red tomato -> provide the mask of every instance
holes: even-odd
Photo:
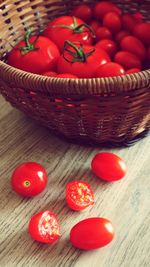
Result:
[[[29,223],[28,229],[30,236],[35,240],[44,243],[52,244],[53,243],[60,238],[60,229],[58,221],[55,214],[49,211],[43,211],[45,212],[40,212],[32,216]]]
[[[112,34],[108,28],[106,27],[99,27],[96,32],[96,39],[97,43],[99,40],[106,39],[112,39]]]
[[[93,41],[92,34],[91,30],[88,28],[87,23],[85,26],[85,22],[78,18],[69,16],[62,16],[56,18],[48,24],[46,28],[43,33],[43,35],[47,37],[57,44],[61,52],[63,50],[65,41],[68,40],[72,42],[79,42],[83,44],[89,45],[92,44]]]
[[[65,78],[79,78],[77,76],[72,74],[68,73],[59,74],[55,72],[48,72],[41,74],[44,76],[50,77]]]
[[[115,56],[114,61],[118,63],[119,64],[120,64],[126,69],[136,68],[141,69],[142,64],[140,59],[134,54],[127,51],[119,51]]]
[[[102,153],[98,153],[93,159],[91,165],[92,170],[96,176],[106,181],[111,182],[116,181],[122,179],[125,175],[127,171],[127,168],[125,162],[121,158],[116,155],[112,153],[106,152],[100,152]]]
[[[30,197],[34,196],[42,192],[45,188],[46,187],[48,178],[47,179],[47,174],[44,168],[40,164],[33,162],[27,162],[18,166],[14,171],[11,178],[11,184],[14,191],[19,194],[23,196]]]
[[[97,69],[95,73],[95,77],[110,77],[123,75],[125,72],[122,66],[118,64],[113,62],[108,62],[110,63],[107,63],[103,65],[102,65]]]
[[[144,18],[142,14],[143,13],[137,12],[133,13],[132,15],[137,22],[142,23]]]
[[[104,39],[96,43],[96,47],[104,49],[109,55],[111,57],[113,57],[117,50],[117,46],[115,42],[109,39]]]
[[[110,12],[106,14],[103,19],[103,25],[109,29],[112,33],[116,33],[120,31],[122,25],[120,16],[114,12]]]
[[[102,20],[103,17],[109,12],[114,12],[119,15],[123,14],[122,13],[121,9],[114,4],[110,2],[106,1],[103,1],[96,3],[94,7],[94,17],[98,20]]]
[[[90,23],[91,19],[92,21],[93,14],[91,6],[90,6],[86,4],[82,4],[77,6],[72,10],[71,15],[72,16],[73,16],[77,17],[81,19],[87,23]]]
[[[123,30],[119,32],[118,32],[115,37],[115,39],[119,44],[123,38],[130,35],[131,34],[127,31]]]
[[[56,72],[52,72],[48,71],[50,72],[45,72],[42,74],[43,76],[52,77],[56,77],[57,75],[57,73]]]
[[[59,51],[57,47],[52,41],[45,37],[41,36],[37,37],[38,36],[34,36],[30,37],[31,33],[29,31],[25,34],[25,38],[28,40],[26,45],[26,41],[20,41],[10,52],[8,56],[8,64],[14,67],[22,70],[25,71],[37,74],[40,74],[44,72],[52,70],[52,71],[56,69],[57,62],[60,55]]]
[[[63,54],[59,59],[58,64],[58,72],[61,73],[70,73],[79,77],[80,78],[91,78],[93,77],[96,70],[99,66],[106,63],[110,61],[110,59],[107,53],[103,50],[99,48],[99,49],[92,46],[78,45],[68,42],[66,42],[66,47]],[[71,53],[73,52],[74,54]]]
[[[122,17],[122,25],[123,29],[128,31],[132,33],[134,28],[137,24],[137,22],[135,18],[130,14],[124,14]]]
[[[141,71],[141,70],[137,68],[133,68],[128,70],[124,73],[127,74],[136,73]]]
[[[135,26],[133,32],[134,35],[138,38],[146,45],[150,45],[150,23],[148,22],[144,22],[146,23],[141,23]]]
[[[120,44],[122,50],[124,50],[130,52],[134,54],[142,60],[144,60],[146,56],[146,50],[143,44],[140,40],[135,37],[130,35],[131,36],[127,36],[123,38]]]
[[[101,25],[98,21],[94,20],[90,23],[90,27],[92,27],[92,29],[96,32]]]
[[[84,250],[88,250],[97,249],[103,247],[107,245],[113,240],[114,236],[114,229],[112,224],[108,219],[102,218],[96,217],[98,218],[90,218],[83,220],[78,223],[71,229],[70,234],[70,240],[73,246],[80,249]]]
[[[83,181],[76,180],[67,184],[66,189],[66,200],[69,207],[74,210],[77,211],[83,210],[89,206],[94,204],[94,195],[92,190],[89,184]]]

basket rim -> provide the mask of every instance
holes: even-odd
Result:
[[[0,79],[5,83],[9,84],[9,87],[16,87],[21,88],[28,92],[33,91],[37,93],[43,93],[54,96],[54,95],[61,96],[72,95],[85,96],[111,93],[115,93],[115,95],[119,95],[121,93],[138,90],[142,88],[146,87],[150,88],[150,69],[144,70],[136,73],[128,74],[120,76],[100,78],[66,78],[48,77],[36,74],[31,73],[15,68],[0,60]]]

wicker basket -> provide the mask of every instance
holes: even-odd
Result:
[[[75,79],[62,79],[45,77],[24,72],[9,66],[3,60],[11,48],[9,43],[14,44],[19,40],[26,29],[31,25],[36,33],[39,29],[43,29],[45,24],[51,19],[56,16],[66,14],[73,6],[83,2],[93,3],[97,1],[41,0],[2,0],[0,3],[0,22],[1,32],[0,47],[1,45],[0,55],[1,59],[0,64],[0,92],[13,106],[26,113],[50,129],[56,134],[60,134],[71,140],[83,142],[94,142],[100,144],[109,142],[120,145],[128,143],[149,130],[150,126],[150,70],[128,75],[111,78]],[[132,11],[141,10],[146,19],[150,19],[150,1],[129,1],[114,1],[126,11]]]

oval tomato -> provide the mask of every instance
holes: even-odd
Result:
[[[70,73],[79,77],[80,78],[90,78],[94,77],[94,74],[97,68],[101,65],[106,63],[110,61],[110,59],[107,53],[103,50],[99,48],[96,48],[92,46],[79,45],[68,42],[66,42],[66,47],[63,54],[59,59],[58,64],[58,72],[61,73]]]
[[[121,9],[118,7],[113,3],[106,1],[103,1],[96,3],[94,7],[94,17],[98,20],[102,20],[105,15],[109,12],[114,12],[119,15],[123,14],[122,13]]]
[[[42,192],[45,188],[47,184],[47,180],[48,180],[46,171],[45,171],[44,167],[37,163],[33,162],[27,162],[18,166],[14,171],[11,178],[11,184],[14,191],[19,194],[23,196],[30,197],[34,196]]]
[[[110,57],[113,57],[117,50],[117,46],[115,42],[112,40],[108,39],[104,39],[96,43],[96,47],[104,49],[108,54]]]
[[[74,8],[71,12],[71,14],[69,15],[77,17],[81,19],[87,23],[90,23],[91,19],[92,21],[93,14],[91,6],[90,6],[86,4],[83,4],[79,5],[75,7]]]
[[[89,184],[83,181],[76,180],[67,184],[66,189],[66,200],[69,207],[74,210],[77,211],[83,210],[89,206],[94,204],[94,195],[92,190]]]
[[[102,65],[97,69],[95,73],[95,77],[102,77],[100,78],[104,77],[102,78],[107,77],[111,77],[123,75],[125,72],[122,66],[118,64],[113,62],[108,62],[110,63],[107,63],[103,65]]]
[[[97,20],[93,20],[90,24],[90,27],[92,27],[92,29],[96,32],[101,25]]]
[[[48,24],[46,28],[43,33],[43,35],[47,37],[57,44],[61,52],[63,50],[65,41],[67,40],[73,42],[79,42],[83,44],[89,45],[92,44],[93,40],[92,35],[93,34],[85,22],[78,18],[70,16],[62,16],[56,18]]]
[[[115,38],[116,42],[120,43],[123,38],[130,35],[131,34],[127,31],[123,30],[119,32],[115,35]]]
[[[133,32],[134,35],[138,38],[146,45],[150,45],[150,23],[148,22],[144,22],[146,23],[141,23],[135,26]]]
[[[116,53],[114,60],[116,62],[119,64],[120,64],[126,69],[136,68],[141,69],[142,64],[140,59],[134,54],[127,51],[120,51]]]
[[[108,219],[96,217],[97,218],[88,218],[79,222],[71,229],[70,234],[70,240],[73,246],[80,249],[84,250],[88,250],[97,249],[103,247],[107,245],[113,240],[114,236],[114,229],[112,224]]]
[[[106,39],[112,39],[112,34],[110,30],[106,27],[99,27],[96,32],[96,39],[97,43],[99,40]]]
[[[41,36],[37,37],[38,36],[34,36],[30,37],[31,33],[31,31],[27,31],[25,35],[25,37],[26,41],[21,41],[12,49],[8,55],[8,64],[14,67],[22,70],[25,71],[37,74],[40,74],[44,72],[52,70],[52,71],[56,69],[57,62],[60,55],[59,51],[57,47],[52,41],[45,37]]]
[[[103,25],[109,29],[112,33],[116,33],[120,31],[122,25],[120,16],[114,12],[110,12],[106,14],[103,19]]]
[[[124,50],[130,52],[134,54],[142,60],[144,60],[146,56],[146,50],[143,44],[139,39],[135,37],[130,35],[131,36],[127,36],[123,38],[120,44],[122,50]]]
[[[58,240],[60,236],[60,229],[58,221],[55,214],[49,211],[43,211],[45,212],[40,212],[32,216],[29,223],[28,230],[31,237],[35,240],[40,242],[45,243],[51,244]]]
[[[141,70],[137,68],[133,68],[128,70],[124,73],[127,74],[136,73],[141,71]]]
[[[91,167],[94,174],[98,177],[106,181],[111,182],[116,181],[122,179],[125,175],[127,171],[127,168],[125,162],[121,158],[116,155],[112,153],[106,152],[100,152],[102,153],[98,153],[93,159],[91,163]]]
[[[122,17],[122,25],[123,29],[129,31],[131,34],[133,31],[134,27],[136,27],[137,23],[136,19],[130,14],[124,14]]]

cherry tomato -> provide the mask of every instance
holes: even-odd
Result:
[[[87,24],[85,26],[85,22],[78,18],[69,16],[62,16],[56,18],[48,24],[46,28],[43,33],[43,35],[47,37],[53,41],[59,47],[60,51],[62,51],[64,47],[64,44],[66,40],[73,42],[79,42],[83,44],[89,45],[92,44],[93,40],[92,35],[93,34],[89,28]]]
[[[96,32],[101,25],[97,20],[93,20],[90,24],[90,27],[92,27],[92,29]]]
[[[44,76],[50,77],[65,78],[79,78],[77,76],[72,74],[68,73],[59,74],[55,72],[48,72],[41,74]]]
[[[118,64],[113,62],[108,62],[110,63],[107,63],[103,65],[102,65],[97,69],[95,73],[95,77],[110,77],[123,75],[125,72],[122,66]]]
[[[108,54],[110,57],[113,57],[115,54],[117,50],[117,46],[115,42],[109,39],[104,39],[96,43],[96,47],[104,49]]]
[[[94,7],[94,15],[95,19],[100,20],[102,20],[105,15],[109,12],[114,12],[119,15],[123,14],[122,13],[121,9],[114,4],[110,2],[106,1],[102,1],[97,3],[96,3]]]
[[[40,212],[32,216],[29,223],[28,229],[30,236],[35,240],[44,243],[52,244],[60,238],[60,229],[58,221],[55,214],[50,211],[46,210],[48,211]]]
[[[81,19],[87,23],[90,23],[91,19],[92,21],[93,14],[91,6],[90,6],[86,4],[82,4],[77,6],[72,10],[71,15],[72,16],[73,16],[77,17]]]
[[[120,64],[126,69],[136,68],[141,69],[142,64],[140,59],[134,54],[127,51],[120,51],[116,53],[114,60],[116,62],[119,64]]]
[[[124,14],[122,17],[122,25],[123,29],[129,31],[131,33],[132,33],[134,28],[137,24],[137,22],[135,18],[130,14]]]
[[[61,73],[72,73],[72,74],[77,76],[80,78],[90,78],[94,77],[94,74],[97,68],[101,65],[106,63],[110,61],[110,59],[107,53],[103,50],[99,48],[96,48],[92,46],[88,46],[75,44],[72,43],[67,41],[66,44],[67,44],[63,54],[59,59],[58,64],[58,72]]]
[[[103,19],[103,25],[109,29],[112,33],[116,33],[120,31],[122,25],[120,16],[114,12],[110,12],[106,14]]]
[[[74,210],[77,211],[83,210],[89,206],[94,204],[94,195],[92,190],[89,184],[83,181],[76,180],[67,184],[66,189],[66,200],[69,207]]]
[[[144,22],[146,23],[141,23],[135,26],[133,32],[134,35],[138,38],[146,45],[150,45],[150,23],[148,22]]]
[[[127,31],[123,30],[119,32],[118,32],[115,37],[116,42],[120,43],[123,38],[130,35],[131,34]]]
[[[143,13],[137,12],[133,13],[132,15],[137,22],[142,23],[144,19],[143,15],[141,14]]]
[[[127,74],[136,73],[141,71],[141,70],[137,68],[133,68],[128,70],[124,73]]]
[[[107,245],[113,240],[114,236],[114,229],[112,224],[108,219],[96,217],[94,218],[88,218],[79,222],[71,229],[70,234],[70,240],[73,246],[74,246],[79,249],[86,250],[98,249]]]
[[[127,36],[123,38],[120,44],[122,50],[124,50],[130,52],[134,54],[138,57],[140,58],[138,59],[144,60],[146,56],[146,50],[143,44],[139,39],[135,37],[130,35],[131,36]]]
[[[96,39],[97,43],[99,40],[106,39],[112,39],[112,34],[110,30],[106,27],[99,27],[96,32]]]
[[[125,162],[121,158],[116,155],[112,153],[106,152],[103,152],[96,154],[92,161],[91,166],[92,170],[96,176],[106,181],[111,182],[116,181],[122,179],[125,175],[127,171],[127,168]]]
[[[38,36],[34,36],[30,37],[32,31],[28,30],[25,35],[25,39],[24,41],[20,41],[10,52],[8,56],[8,64],[16,68],[29,72],[37,74],[40,74],[47,71],[52,71],[56,69],[57,62],[60,55],[59,51],[57,47],[52,41],[45,37],[41,36],[37,37]]]
[[[14,171],[11,178],[11,184],[14,191],[19,194],[23,196],[30,197],[34,196],[42,192],[45,188],[46,187],[48,178],[47,179],[47,174],[44,168],[40,164],[33,162],[27,162],[18,166]]]

